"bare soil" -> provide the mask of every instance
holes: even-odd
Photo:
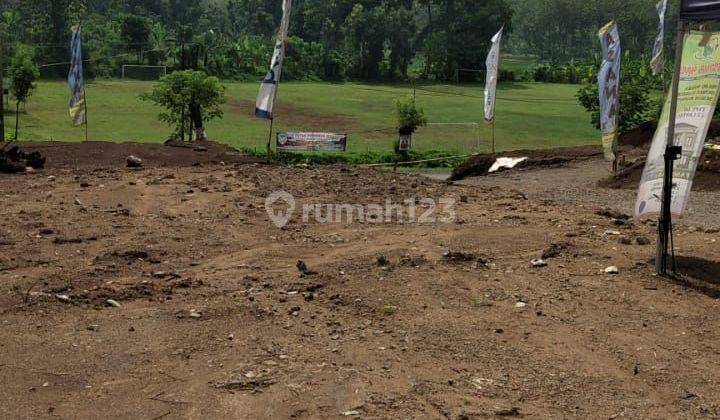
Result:
[[[346,115],[330,113],[325,113],[304,107],[298,107],[286,102],[281,102],[277,104],[278,123],[291,127],[297,127],[302,126],[307,131],[344,132],[352,132],[357,133],[362,132],[362,127],[357,118]],[[230,100],[231,110],[239,115],[253,115],[255,108],[255,103],[247,100]],[[373,131],[366,134],[372,135]]]
[[[112,145],[86,144],[76,153],[56,153],[49,144],[47,170],[20,176],[0,175],[0,382],[0,418],[301,418],[428,418],[473,419],[507,417],[548,418],[716,418],[720,415],[720,323],[718,233],[719,215],[703,211],[717,200],[717,193],[704,193],[692,208],[693,218],[679,225],[676,236],[682,271],[692,277],[687,283],[653,276],[654,245],[638,245],[637,238],[654,240],[655,226],[609,218],[603,208],[626,212],[627,193],[597,188],[607,165],[597,158],[556,168],[532,169],[470,179],[461,184],[345,166],[315,168],[274,166],[226,160],[221,164],[151,165],[137,171],[123,167],[127,149],[112,155]],[[458,219],[455,223],[399,224],[293,222],[281,230],[270,223],[263,204],[270,193],[282,189],[291,193],[302,203],[383,204],[413,198],[456,198]],[[137,154],[148,161],[167,152],[138,149]],[[545,254],[548,267],[534,268],[530,261]],[[603,274],[610,265],[619,267],[619,275]],[[298,259],[307,263],[306,276],[297,269]]]
[[[46,168],[50,169],[65,168],[100,168],[124,166],[128,156],[132,155],[143,159],[143,166],[158,167],[178,167],[197,166],[205,164],[236,163],[250,163],[260,161],[242,154],[231,147],[210,141],[194,142],[170,142],[166,144],[128,142],[124,143],[115,143],[92,141],[83,143],[63,142],[24,142],[16,143],[25,151],[37,151],[47,158]]]

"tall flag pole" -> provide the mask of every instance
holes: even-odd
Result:
[[[76,24],[71,29],[72,33],[71,42],[71,63],[68,77],[68,81],[71,93],[71,99],[69,105],[69,112],[74,126],[85,125],[85,140],[88,141],[87,106],[84,82],[83,69],[82,41],[81,28],[81,24]]]
[[[270,133],[267,145],[267,154],[270,155],[271,151],[272,133],[274,118],[274,107],[277,96],[278,86],[281,79],[282,68],[285,52],[287,35],[289,26],[292,4],[292,0],[283,0],[283,14],[269,70],[262,82],[257,99],[256,104],[255,113],[256,117],[270,120]]]
[[[492,125],[492,152],[495,153],[495,128],[496,118],[495,114],[496,94],[498,79],[498,75],[500,54],[500,50],[504,27],[496,33],[492,39],[492,45],[486,60],[486,71],[485,100],[485,122]]]
[[[612,21],[599,30],[598,35],[602,47],[603,59],[600,71],[598,75],[600,106],[600,121],[603,147],[606,159],[613,161],[613,169],[616,173],[618,169],[618,139],[620,98],[621,46],[619,32],[616,22]]]
[[[661,0],[657,3],[656,7],[659,17],[658,34],[655,41],[650,65],[654,76],[662,72],[665,63],[664,56],[664,46],[665,24],[665,19],[667,8],[667,0]]]

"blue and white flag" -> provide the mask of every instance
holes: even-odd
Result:
[[[504,28],[501,28],[499,32],[492,38],[492,45],[486,60],[486,74],[485,97],[485,120],[488,124],[494,122],[495,116],[496,93],[498,78],[499,63],[501,42]]]
[[[664,51],[665,19],[667,8],[667,0],[660,0],[656,6],[657,11],[659,15],[659,19],[658,34],[654,44],[651,62],[650,64],[654,75],[656,75],[662,72],[664,65]]]
[[[68,79],[71,95],[71,99],[69,105],[69,111],[74,126],[79,126],[87,123],[85,96],[83,69],[82,40],[81,33],[81,28],[79,24],[72,27],[71,50],[71,64]]]
[[[287,35],[292,4],[292,0],[283,0],[283,15],[269,71],[263,80],[260,89],[257,99],[255,113],[256,117],[273,120],[273,116],[275,101],[277,92],[277,88],[281,78],[282,66],[285,53],[285,46]]]
[[[606,159],[614,161],[617,157],[617,142],[619,123],[620,97],[621,47],[619,31],[616,23],[612,21],[605,26],[599,31],[598,35],[602,48],[603,60],[598,77],[600,104],[600,123],[602,135],[602,141]]]

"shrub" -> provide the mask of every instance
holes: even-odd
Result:
[[[165,108],[166,112],[160,113],[158,119],[176,128],[174,135],[184,140],[184,133],[190,133],[191,117],[189,110],[190,104],[194,102],[201,107],[203,122],[222,117],[223,113],[220,107],[226,100],[224,93],[226,89],[216,77],[211,77],[200,71],[187,70],[174,72],[162,78],[152,91],[141,95],[141,100],[150,101]]]
[[[419,127],[427,125],[427,119],[422,108],[418,107],[414,98],[411,98],[406,101],[398,100],[396,102],[396,114],[398,122],[398,126],[401,130],[404,129],[413,134]]]
[[[26,102],[32,92],[36,87],[35,82],[40,75],[40,71],[35,61],[35,51],[30,47],[23,45],[17,45],[9,67],[8,74],[11,81],[11,91],[16,101],[15,141],[18,139],[19,116],[20,104]]]
[[[662,82],[659,77],[653,76],[647,69],[647,62],[643,60],[631,60],[626,58],[623,63],[620,84],[620,99],[619,128],[621,133],[626,132],[645,122],[659,117],[661,108],[661,101],[654,99],[651,94],[654,87],[662,86]],[[600,128],[600,109],[597,76],[597,69],[593,77],[593,81],[579,90],[577,98],[581,105],[591,113],[591,122],[595,127]]]

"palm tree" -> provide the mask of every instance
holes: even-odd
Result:
[[[168,32],[162,23],[155,23],[151,29],[149,36],[148,43],[152,51],[149,55],[150,65],[156,65],[165,60],[168,47]]]

